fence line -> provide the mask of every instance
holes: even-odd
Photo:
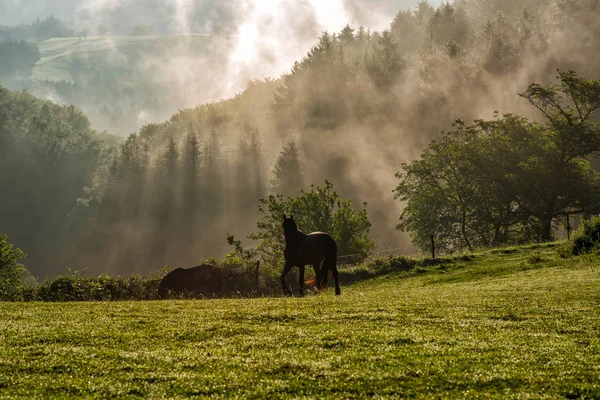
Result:
[[[393,249],[388,249],[376,251],[371,252],[371,254],[379,254],[381,253],[394,251],[398,250],[402,250],[404,248],[391,248]],[[339,256],[337,257],[338,259],[345,258],[353,257],[363,255],[363,253],[357,253],[355,254],[351,254]]]
[[[600,213],[600,209],[595,211],[581,210],[565,211],[548,220],[539,220],[536,222],[543,222],[554,221],[562,217],[566,217],[566,224],[567,235],[570,240],[570,238],[572,227],[570,223],[570,218],[576,215],[580,215],[586,213],[596,214]],[[400,250],[402,250],[405,248],[393,248],[389,249],[381,250],[371,252],[370,256],[368,257],[378,254]],[[341,259],[359,256],[363,255],[363,253],[357,253],[353,254],[350,254],[338,256],[337,259]]]

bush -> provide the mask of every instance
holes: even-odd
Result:
[[[281,227],[283,214],[293,214],[299,229],[307,233],[318,231],[327,232],[337,241],[338,257],[345,255],[354,255],[353,261],[358,262],[365,260],[375,247],[375,243],[369,235],[371,225],[366,208],[366,202],[361,209],[354,209],[350,200],[340,198],[329,181],[325,181],[325,187],[316,187],[312,185],[310,191],[302,191],[301,195],[296,197],[270,196],[266,199],[261,199],[259,209],[262,214],[262,219],[256,223],[261,232],[250,234],[249,238],[258,240],[259,244],[256,249],[256,253],[268,266],[283,266],[283,259],[284,239]]]
[[[25,300],[50,301],[104,301],[127,300],[149,300],[158,299],[158,285],[167,272],[166,268],[147,277],[136,275],[125,277],[112,277],[105,275],[97,277],[88,277],[83,275],[84,272],[75,271],[68,274],[47,280],[35,288],[26,292]]]
[[[574,234],[571,242],[572,250],[572,254],[577,255],[590,252],[594,250],[597,250],[600,243],[600,215],[596,215],[587,220],[583,220],[578,229]]]
[[[280,291],[279,276],[281,272],[277,267],[268,263],[261,262],[258,267],[258,278],[256,269],[258,259],[256,250],[252,249],[249,250],[242,247],[241,241],[235,240],[235,236],[227,234],[227,240],[228,244],[235,247],[234,251],[230,252],[220,261],[214,260],[213,264],[221,266],[224,271],[223,294],[237,293],[247,295],[260,295],[277,293]]]
[[[15,247],[7,242],[7,235],[0,235],[0,301],[14,301],[23,299],[23,295],[27,285],[33,279],[23,264],[18,262],[27,255],[20,249]]]

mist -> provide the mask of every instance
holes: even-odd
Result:
[[[162,0],[142,1],[138,0],[40,1],[11,0],[0,5],[0,24],[13,25],[32,22],[41,17],[52,15],[60,19],[76,32],[85,32],[85,39],[66,45],[63,55],[68,59],[51,60],[56,48],[40,44],[42,59],[34,71],[36,80],[29,90],[37,96],[64,104],[75,104],[86,112],[96,129],[127,135],[148,123],[166,120],[180,109],[228,98],[244,90],[249,81],[266,78],[276,79],[305,54],[323,31],[339,32],[345,24],[379,30],[385,28],[398,7],[412,7],[414,2],[370,1],[366,2],[337,0],[328,2],[283,0],[279,1],[243,0],[218,1]],[[149,26],[155,35],[171,35],[172,43],[154,46],[142,44],[136,47],[134,58],[123,38],[131,34],[133,27],[141,24]],[[96,71],[102,68],[102,75],[108,74],[121,90],[108,91]],[[99,37],[98,28],[101,24],[109,28],[106,37]],[[71,75],[56,75],[56,68],[71,70]],[[63,80],[78,84],[76,89],[66,88]],[[81,95],[81,85],[86,93]]]
[[[257,198],[273,193],[273,166],[287,143],[294,142],[299,147],[305,188],[330,180],[343,197],[350,198],[357,207],[365,200],[373,226],[371,232],[380,249],[393,248],[406,255],[416,252],[407,235],[394,230],[403,206],[391,193],[398,182],[394,175],[402,163],[416,159],[429,142],[456,120],[492,119],[494,111],[519,114],[539,121],[541,116],[518,95],[532,82],[552,83],[557,69],[574,69],[582,76],[593,77],[600,67],[598,18],[584,1],[574,10],[552,0],[464,1],[443,5],[422,2],[362,1],[255,1],[163,1],[98,1],[78,2],[71,17],[64,17],[76,29],[103,23],[109,27],[107,37],[82,40],[76,45],[101,46],[92,63],[72,68],[82,86],[68,86],[96,129],[126,135],[136,130],[109,168],[100,169],[90,176],[87,190],[69,215],[83,215],[77,237],[85,251],[73,250],[70,265],[81,263],[95,273],[149,272],[166,265],[188,265],[211,255],[222,257],[229,249],[224,240],[226,232],[241,238],[257,228]],[[117,42],[137,24],[152,25],[154,35],[141,38],[139,43],[153,42],[151,48],[126,51]],[[35,88],[34,94],[63,104],[66,91],[56,85],[46,84]],[[60,269],[38,267],[36,273],[46,276]],[[117,111],[128,120],[103,117],[100,107],[112,116]],[[119,71],[102,79],[102,70]],[[136,65],[134,70],[123,70],[122,65]],[[185,163],[195,153],[194,164]],[[352,31],[341,32],[348,23]],[[88,75],[95,67],[98,75]]]

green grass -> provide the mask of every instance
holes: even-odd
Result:
[[[442,260],[439,264],[422,263],[412,268],[343,286],[342,296],[336,297],[331,293],[303,298],[232,299],[186,301],[86,303],[2,303],[0,309],[0,398],[21,397],[143,397],[147,398],[200,396],[269,398],[290,397],[364,398],[368,396],[399,397],[600,398],[600,260],[596,255],[561,259],[552,245],[498,250]],[[344,277],[355,276],[346,270]]]
[[[83,65],[87,64],[86,60],[92,56],[101,55],[108,63],[112,63],[116,66],[133,68],[127,57],[138,54],[158,60],[172,49],[185,44],[187,50],[195,54],[207,52],[211,39],[208,35],[152,35],[150,36],[128,37],[89,37],[85,40],[76,38],[54,38],[41,42],[39,46],[41,58],[33,69],[33,76],[35,80],[66,81],[74,81],[73,69],[78,61],[83,61]]]

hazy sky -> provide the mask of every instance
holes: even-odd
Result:
[[[240,0],[0,0],[0,24],[11,25],[31,22],[38,18],[54,15],[70,25],[81,28],[80,24],[87,24],[90,19],[114,17],[122,23],[148,23],[160,21],[161,25],[168,24],[170,32],[182,31],[195,25],[196,29],[204,24],[239,22],[249,12],[277,14],[288,8],[302,9],[315,14],[317,23],[324,29],[335,31],[348,22],[354,25],[362,24],[376,30],[385,28],[396,11],[413,7],[419,0]],[[442,0],[430,0],[431,4],[438,5]],[[125,32],[129,32],[131,27],[123,27]]]

